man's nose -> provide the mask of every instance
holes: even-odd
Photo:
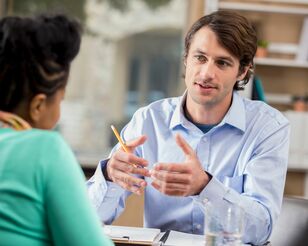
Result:
[[[215,75],[216,67],[213,61],[209,61],[206,63],[202,64],[200,72],[200,77],[203,79],[207,79],[205,80],[212,79],[216,76]]]

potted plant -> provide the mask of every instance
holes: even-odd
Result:
[[[263,58],[261,57],[266,57],[268,53],[268,48],[267,50],[269,43],[269,42],[265,40],[258,40],[257,44],[257,48],[256,57]]]

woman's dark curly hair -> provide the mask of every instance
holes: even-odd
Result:
[[[11,112],[15,110],[21,103],[29,103],[34,96],[39,93],[44,93],[49,97],[53,95],[57,90],[66,86],[71,62],[79,51],[81,39],[81,27],[78,22],[63,15],[58,14],[51,16],[43,15],[33,18],[25,17],[5,17],[0,20],[0,110]]]

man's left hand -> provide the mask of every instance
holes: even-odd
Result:
[[[150,171],[152,179],[153,179],[152,186],[164,194],[168,195],[177,196],[185,196],[196,195],[200,193],[210,180],[210,176],[204,171],[198,158],[196,154],[189,144],[178,134],[176,136],[176,141],[178,145],[183,151],[185,154],[186,158],[184,163],[158,163],[154,166],[153,170]]]

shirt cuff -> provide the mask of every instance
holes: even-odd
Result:
[[[106,169],[109,159],[104,159],[106,160],[101,160],[99,163],[100,168],[100,172],[99,176],[101,176],[100,180],[102,181],[102,184],[107,191],[105,196],[108,197],[119,197],[126,191],[117,184],[111,181],[107,181],[103,174],[103,171]]]
[[[228,191],[228,188],[223,185],[218,179],[213,176],[210,181],[206,186],[201,192],[197,197],[196,195],[197,200],[200,202],[204,202],[217,200],[221,200],[224,198]]]
[[[194,197],[198,200],[196,201],[203,203],[209,201],[214,202],[223,200],[223,199],[228,201],[232,203],[240,203],[240,194],[235,191],[231,188],[227,187],[221,182],[216,178],[213,176],[209,183],[206,186],[201,192],[198,196]]]

